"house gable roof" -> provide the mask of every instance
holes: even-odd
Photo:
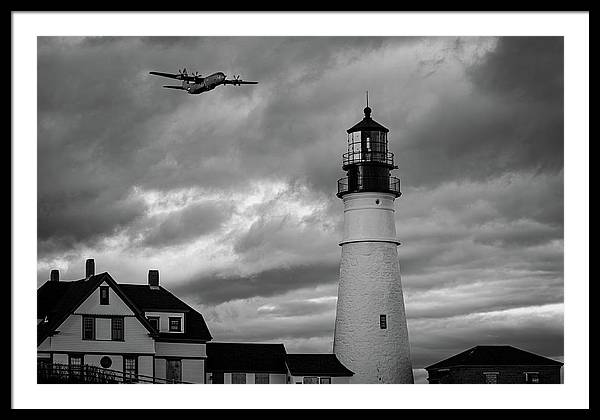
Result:
[[[184,303],[162,287],[157,290],[152,290],[146,285],[120,285],[115,282],[107,272],[76,281],[48,281],[38,289],[37,303],[38,319],[46,318],[47,322],[38,323],[38,346],[61,325],[63,321],[79,307],[102,282],[107,282],[132,311],[140,322],[155,339],[165,341],[208,341],[212,339],[202,315]],[[186,312],[186,327],[184,333],[158,333],[152,328],[142,311],[161,309],[176,312],[181,311]]]
[[[329,376],[333,377],[348,376],[353,376],[354,373],[345,367],[334,354],[288,354],[286,358],[288,367],[292,376]]]
[[[207,351],[207,360],[206,369],[208,372],[271,373],[287,373],[286,362],[286,352],[283,344],[234,343],[219,343],[211,342],[206,345]]]
[[[530,352],[506,345],[479,345],[471,348],[451,357],[424,368],[428,370],[453,367],[458,366],[500,366],[523,365],[540,365],[562,366],[563,363]]]
[[[185,312],[185,329],[183,333],[170,333],[162,332],[158,334],[157,339],[160,341],[211,341],[212,337],[203,316],[193,308],[186,304],[170,292],[161,286],[156,289],[150,289],[149,285],[141,284],[120,284],[119,286],[123,291],[134,303],[142,312]]]
[[[37,326],[38,345],[61,325],[64,320],[103,282],[110,277],[107,273],[102,273],[82,280],[65,282],[66,281],[48,281],[37,290],[37,319],[44,319]]]

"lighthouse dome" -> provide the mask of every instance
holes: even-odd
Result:
[[[370,107],[367,106],[364,110],[365,115],[363,119],[352,127],[346,131],[347,133],[351,133],[365,131],[374,131],[388,133],[389,131],[388,129],[374,120],[370,116],[372,111]]]

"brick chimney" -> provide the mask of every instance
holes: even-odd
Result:
[[[148,284],[151,290],[158,290],[159,288],[159,271],[157,270],[149,270],[148,273]]]
[[[50,273],[50,281],[59,281],[59,270],[57,269],[52,269]]]
[[[94,259],[87,259],[86,262],[86,272],[85,277],[88,278],[95,275],[95,263]]]

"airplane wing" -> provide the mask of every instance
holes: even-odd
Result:
[[[258,82],[254,81],[246,81],[234,79],[232,80],[225,80],[224,79],[223,84],[237,85],[246,84],[258,84]]]
[[[193,81],[198,82],[202,78],[198,76],[195,76],[182,73],[176,74],[160,72],[150,71],[149,74],[164,77],[180,80]]]
[[[187,90],[184,87],[180,86],[164,85],[161,87],[166,88],[181,90]]]

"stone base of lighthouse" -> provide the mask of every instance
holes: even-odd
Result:
[[[358,193],[344,196],[345,214],[345,230],[342,250],[333,351],[344,365],[354,372],[351,383],[414,383],[408,335],[395,234],[393,201],[395,197],[391,194],[379,193]]]

